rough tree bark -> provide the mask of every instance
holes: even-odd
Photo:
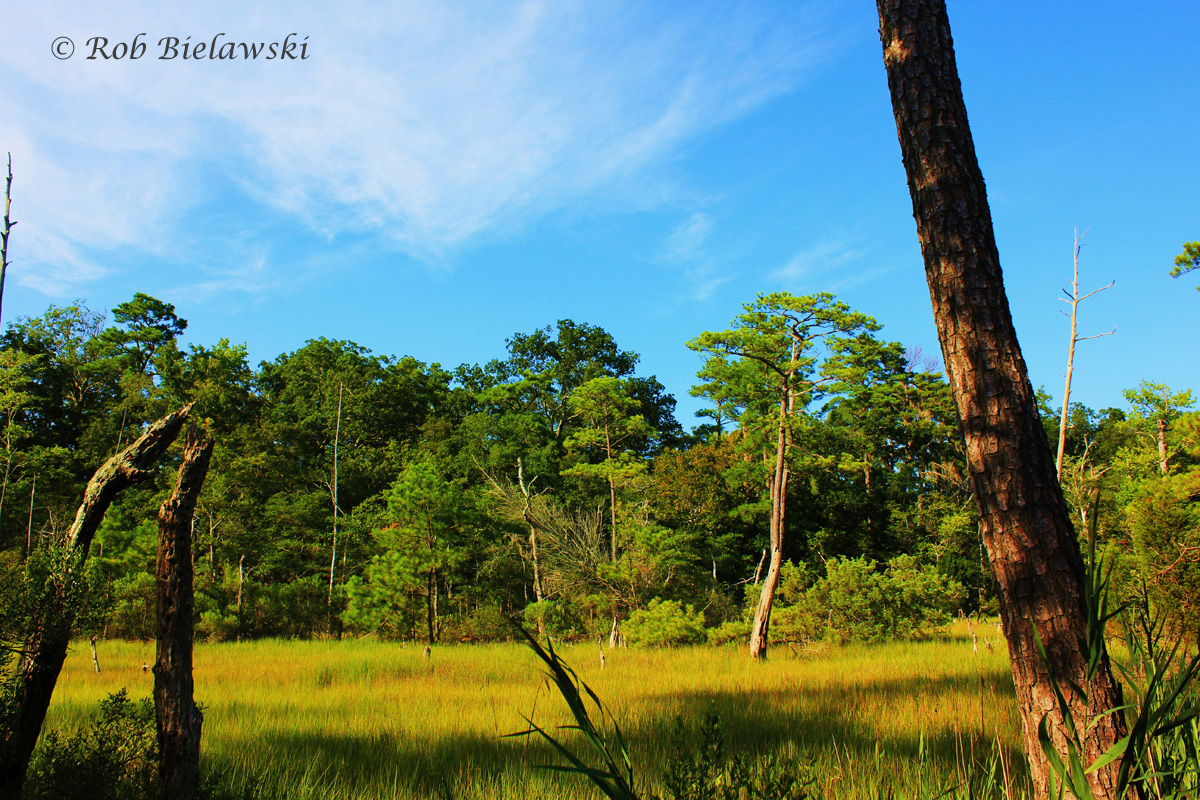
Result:
[[[1063,721],[1054,700],[1046,668],[1034,649],[1034,623],[1059,676],[1084,685],[1086,672],[1077,641],[1086,630],[1085,569],[1011,320],[983,181],[970,134],[943,0],[877,0],[885,65],[941,347],[959,413],[974,492],[980,511],[981,531],[999,587],[1001,612],[1022,719],[1025,745],[1037,791],[1045,795],[1049,769],[1037,739],[1038,725],[1046,714],[1052,739],[1061,751],[1064,746]],[[1078,721],[1084,722],[1123,702],[1106,657],[1088,689],[1090,707],[1067,689]],[[1109,715],[1097,723],[1085,742],[1089,762],[1123,736],[1121,715]],[[1087,776],[1097,799],[1115,797],[1116,763]]]
[[[13,727],[2,732],[3,739],[0,743],[0,799],[16,800],[20,799],[30,757],[35,747],[68,646],[76,610],[66,601],[74,582],[78,580],[96,531],[109,505],[122,489],[152,474],[150,468],[176,438],[191,409],[191,403],[152,424],[141,437],[107,461],[95,474],[86,488],[82,502],[64,542],[62,571],[39,618],[34,621],[34,628],[23,654],[17,692],[17,707]]]
[[[175,488],[158,512],[159,534],[156,570],[157,606],[157,655],[154,670],[154,693],[158,741],[160,749],[159,774],[162,800],[192,800],[197,796],[199,781],[199,756],[202,716],[194,701],[192,669],[194,614],[192,550],[192,523],[194,512],[208,469],[214,443],[193,428],[188,434]]]

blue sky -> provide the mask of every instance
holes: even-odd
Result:
[[[381,354],[411,355],[448,366],[502,356],[506,337],[568,318],[605,327],[679,398],[681,422],[690,426],[698,401],[687,396],[700,360],[683,343],[705,330],[722,329],[759,291],[830,292],[885,324],[883,336],[939,352],[884,74],[873,3],[471,2],[207,4],[167,9],[154,2],[48,2],[6,5],[0,38],[0,150],[13,152],[15,219],[3,312],[6,321],[79,298],[101,311],[143,291],[173,303],[190,324],[184,343],[246,342],[253,360],[269,359],[320,336],[353,340]],[[1060,397],[1068,327],[1058,297],[1070,278],[1073,229],[1087,230],[1080,269],[1083,289],[1117,283],[1082,306],[1081,335],[1117,328],[1117,334],[1080,345],[1073,397],[1094,407],[1124,404],[1120,391],[1145,379],[1199,390],[1200,297],[1196,276],[1167,277],[1182,242],[1200,239],[1200,82],[1195,43],[1200,3],[949,3],[949,9],[973,136],[988,187],[1009,298],[1033,382]],[[158,60],[164,35],[203,41],[223,31],[226,41],[253,42],[308,36],[305,61]],[[88,37],[127,41],[143,31],[150,47],[139,61],[86,60]],[[75,40],[75,56],[57,61],[50,45],[60,35]]]

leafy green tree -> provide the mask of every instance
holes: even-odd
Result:
[[[389,486],[402,469],[405,451],[417,446],[425,426],[445,396],[450,376],[436,364],[428,366],[410,357],[397,360],[371,355],[370,350],[349,342],[318,339],[263,366],[258,381],[265,408],[262,427],[266,446],[264,475],[269,481],[264,524],[274,529],[273,538],[294,543],[285,551],[277,547],[263,577],[273,582],[297,575],[324,576],[326,605],[333,605],[338,573],[346,577],[344,538],[339,549],[337,527],[346,512]]]
[[[771,608],[782,564],[789,453],[793,439],[794,416],[816,400],[818,391],[829,379],[818,372],[821,343],[879,328],[872,318],[852,310],[827,293],[797,298],[787,293],[761,294],[756,301],[747,305],[730,330],[705,333],[688,343],[689,348],[706,354],[709,358],[699,375],[705,382],[695,391],[740,410],[741,428],[761,440],[773,429],[775,440],[767,478],[770,500],[770,537],[771,561],[763,586],[751,636],[750,651],[753,658],[763,657],[767,648]]]
[[[3,336],[3,348],[18,350],[41,359],[41,367],[33,382],[32,394],[37,399],[29,413],[29,428],[34,444],[63,446],[75,450],[85,447],[89,430],[96,427],[119,396],[119,369],[100,348],[98,337],[103,329],[104,315],[90,311],[81,301],[65,307],[51,306],[43,316],[35,318],[20,317]]]
[[[608,486],[611,527],[609,533],[611,557],[615,562],[618,554],[618,489],[645,471],[646,465],[634,452],[633,445],[653,435],[653,431],[642,416],[636,412],[640,404],[628,393],[628,381],[607,376],[592,379],[575,390],[568,400],[569,408],[582,425],[565,440],[568,451],[584,452],[595,451],[603,458],[597,463],[580,463],[566,470],[564,474],[569,475],[602,478]]]
[[[1194,630],[1200,618],[1200,469],[1193,469],[1187,472],[1168,475],[1146,481],[1127,509],[1130,529],[1142,579],[1157,609],[1171,620],[1178,631]]]
[[[3,463],[0,478],[0,526],[3,526],[3,507],[11,481],[27,459],[17,445],[28,436],[28,429],[22,425],[22,411],[33,403],[34,397],[27,390],[38,364],[38,357],[13,349],[2,349],[0,355],[0,455]],[[5,531],[0,530],[0,548],[5,540]]]
[[[553,329],[549,326],[529,334],[516,334],[507,341],[508,359],[492,361],[483,367],[459,367],[455,379],[476,396],[477,406],[464,424],[472,457],[491,474],[513,476],[518,458],[522,460],[527,476],[536,476],[551,488],[562,471],[567,439],[580,423],[570,404],[572,393],[592,379],[603,377],[623,379],[624,394],[638,402],[637,412],[656,435],[643,437],[637,444],[639,454],[646,455],[679,437],[682,431],[674,417],[675,401],[655,378],[634,377],[639,355],[619,348],[609,333],[598,327],[561,319]]]
[[[912,510],[927,511],[922,501],[939,491],[937,476],[948,470],[960,472],[965,468],[951,392],[941,376],[915,365],[900,342],[882,342],[868,333],[833,341],[826,372],[834,379],[827,389],[830,398],[823,408],[825,420],[839,432],[839,445],[847,454],[840,476],[847,491],[828,491],[830,498],[837,494],[839,507],[855,507],[863,523],[858,547],[825,549],[826,555],[866,555],[877,559],[900,550],[910,552],[931,542],[930,522],[936,528],[941,521],[929,519],[927,514],[911,514]],[[842,524],[833,526],[844,530],[851,525]]]
[[[0,350],[18,352],[37,360],[38,368],[31,373],[23,391],[31,397],[13,420],[25,433],[20,449],[25,468],[18,482],[9,489],[27,499],[36,493],[36,506],[31,510],[25,501],[19,518],[35,543],[41,533],[54,537],[67,529],[74,515],[80,493],[94,470],[112,453],[118,437],[120,414],[115,421],[108,411],[120,401],[120,369],[104,353],[96,340],[104,325],[104,315],[90,311],[80,300],[63,308],[52,306],[40,317],[21,317],[11,324],[0,341]]]
[[[375,533],[382,552],[371,560],[363,580],[353,580],[347,587],[350,602],[345,621],[359,628],[400,630],[397,620],[402,620],[410,598],[420,595],[424,598],[427,643],[431,645],[439,639],[439,597],[443,589],[468,559],[466,548],[473,538],[478,514],[465,498],[460,485],[447,481],[429,459],[417,459],[407,465],[388,495],[388,524]]]
[[[713,579],[733,585],[751,575],[758,558],[758,539],[760,534],[753,523],[753,511],[759,503],[761,483],[750,478],[740,467],[744,462],[743,455],[728,437],[715,436],[709,441],[696,444],[684,450],[671,448],[654,459],[647,493],[650,515],[665,527],[691,533],[699,543],[703,564],[711,566]]]
[[[98,338],[99,345],[110,352],[111,356],[117,359],[123,369],[134,373],[153,375],[156,358],[165,351],[173,350],[177,339],[187,328],[187,321],[176,316],[174,305],[138,292],[131,301],[120,304],[113,309],[114,326],[103,331]]]
[[[1167,432],[1169,427],[1183,412],[1194,404],[1191,390],[1173,393],[1166,385],[1143,381],[1136,390],[1126,390],[1123,394],[1133,407],[1135,415],[1153,425],[1158,450],[1160,471],[1163,476],[1169,473],[1169,455],[1167,441]]]

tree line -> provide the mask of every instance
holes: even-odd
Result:
[[[996,587],[979,540],[978,517],[950,388],[921,351],[879,337],[879,323],[828,295],[760,295],[725,330],[703,333],[687,344],[703,358],[693,393],[709,401],[701,424],[686,432],[674,416],[675,399],[601,328],[568,320],[508,338],[505,358],[453,368],[376,354],[356,343],[319,339],[253,368],[242,345],[179,345],[187,325],[170,304],[140,293],[105,316],[77,303],[11,323],[0,348],[0,547],[6,585],[17,585],[34,555],[62,539],[94,470],[168,412],[188,402],[215,445],[209,475],[196,504],[192,545],[198,635],[214,641],[263,636],[367,635],[434,642],[487,640],[510,635],[505,618],[515,616],[557,636],[664,644],[692,641],[748,641],[757,656],[773,641],[919,634],[956,612],[995,609]],[[1200,480],[1200,422],[1189,393],[1147,383],[1128,392],[1130,411],[1070,405],[1062,482],[1076,520],[1122,560],[1121,577],[1185,620],[1196,620],[1200,567],[1193,495]],[[119,495],[97,530],[88,561],[87,635],[150,639],[155,625],[156,510],[173,485],[170,470]],[[1048,436],[1057,436],[1058,420],[1042,394],[1042,417]]]

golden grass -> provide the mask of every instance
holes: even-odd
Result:
[[[525,727],[524,714],[544,727],[567,723],[564,705],[542,677],[536,656],[520,645],[437,646],[427,661],[421,647],[371,641],[271,641],[201,645],[196,650],[195,693],[205,709],[203,752],[209,762],[235,774],[260,776],[265,787],[290,787],[289,797],[367,799],[449,795],[462,798],[595,796],[579,779],[534,769],[536,765],[556,761],[546,746],[530,738],[501,738]],[[743,649],[605,650],[606,665],[601,671],[597,644],[560,647],[561,655],[610,707],[630,741],[640,779],[655,785],[668,752],[668,735],[677,716],[693,729],[710,707],[719,714],[730,749],[751,755],[775,752],[814,763],[826,794],[870,796],[887,776],[947,785],[972,755],[985,760],[996,741],[1011,764],[1019,763],[1020,729],[1003,645],[975,652],[961,622],[941,638],[926,642],[844,647],[797,655],[788,648],[774,648],[767,663],[751,663]],[[69,655],[46,726],[70,728],[92,712],[102,697],[125,686],[134,698],[150,695],[153,678],[140,667],[153,662],[153,644],[101,642],[101,674],[94,673],[86,643]]]

